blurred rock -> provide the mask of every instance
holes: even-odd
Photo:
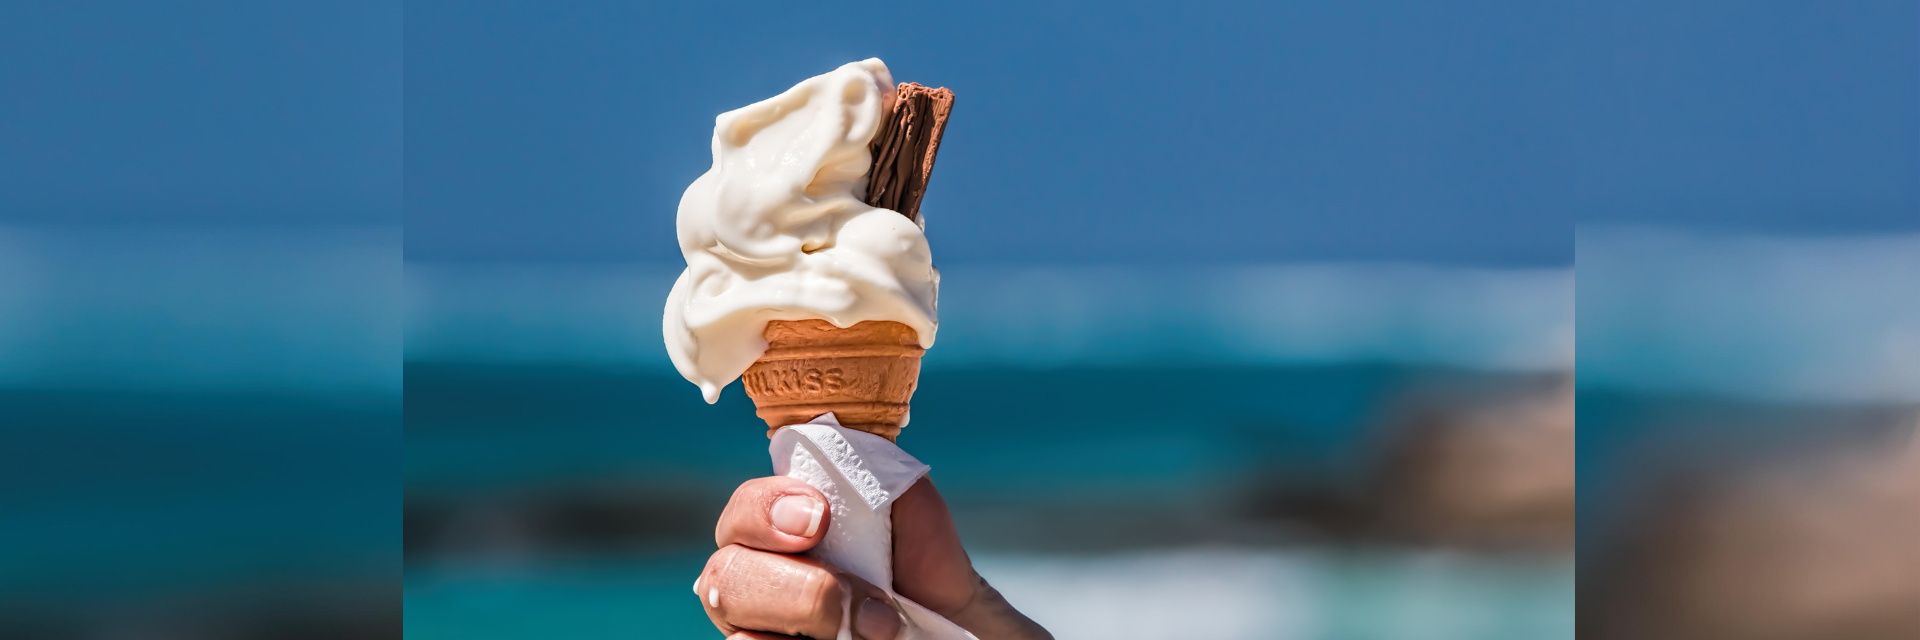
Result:
[[[1571,375],[1553,383],[1495,401],[1429,403],[1391,429],[1376,488],[1376,526],[1388,536],[1446,544],[1571,548],[1574,540],[1576,493],[1575,399]]]
[[[105,594],[87,602],[45,603],[0,602],[0,638],[15,640],[313,640],[344,638],[382,640],[403,637],[402,578],[396,570],[390,579],[360,579],[329,581],[291,581],[267,579],[224,584],[178,585],[163,592],[134,599]]]
[[[1834,638],[1920,638],[1920,442],[1909,429],[1895,445],[1835,452],[1813,450],[1734,474],[1718,474],[1718,480],[1670,483],[1632,523],[1619,548],[1606,550],[1595,577],[1595,614],[1582,635],[1618,639],[1791,640]]]
[[[670,483],[577,482],[470,495],[408,494],[405,504],[404,552],[407,563],[455,560],[471,563],[513,564],[533,562],[544,556],[579,552],[646,553],[711,545],[713,525],[728,497],[713,488]]]

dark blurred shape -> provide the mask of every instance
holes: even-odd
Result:
[[[1429,400],[1392,433],[1376,490],[1377,525],[1385,535],[1449,544],[1544,547],[1571,549],[1576,536],[1575,396],[1570,374],[1490,402],[1464,403],[1454,396]]]
[[[300,584],[231,584],[219,591],[150,597],[134,606],[111,610],[54,608],[40,608],[10,613],[0,624],[0,636],[12,640],[64,639],[69,638],[129,640],[323,640],[345,638],[376,640],[401,637],[400,593],[391,580],[355,582],[311,582]]]
[[[663,482],[586,485],[575,483],[516,490],[507,493],[465,497],[409,496],[405,510],[407,556],[414,559],[447,557],[488,561],[520,559],[552,551],[622,554],[645,553],[665,548],[674,552],[710,537],[726,497],[710,488],[681,486]]]
[[[1749,455],[1730,463],[1703,458],[1694,472],[1673,473],[1653,483],[1624,519],[1617,537],[1596,550],[1591,586],[1584,589],[1581,636],[1600,639],[1811,640],[1826,638],[1920,638],[1920,449],[1910,413],[1897,424],[1868,429],[1840,424],[1774,447],[1764,455]]]
[[[1693,229],[1583,227],[1579,233],[1580,284],[1580,547],[1581,636],[1606,640],[1788,640],[1828,638],[1920,638],[1920,481],[1912,441],[1920,399],[1920,279],[1920,236],[1909,234],[1831,237],[1800,237]],[[1802,215],[1813,220],[1858,194],[1838,190]]]

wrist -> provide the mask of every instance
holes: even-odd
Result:
[[[1052,640],[1051,634],[1016,609],[995,589],[976,573],[972,574],[973,594],[969,601],[945,617],[982,639],[1005,640]]]

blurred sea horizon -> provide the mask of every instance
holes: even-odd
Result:
[[[0,447],[0,478],[9,508],[0,513],[0,637],[178,637],[378,636],[399,625],[402,568],[399,477],[404,476],[399,224],[0,224],[0,426],[9,446]]]
[[[943,270],[941,337],[928,352],[905,441],[932,464],[947,456],[967,462],[935,473],[965,496],[988,491],[1001,501],[1034,495],[1036,481],[1066,492],[1155,491],[1171,498],[1258,468],[1292,468],[1292,481],[1351,486],[1381,434],[1376,429],[1419,394],[1497,396],[1508,386],[1549,387],[1571,368],[1572,275],[1567,269],[1499,270],[1398,265],[1257,265],[1174,268],[962,266]],[[718,406],[707,406],[667,361],[659,332],[660,309],[678,265],[408,264],[406,370],[410,495],[579,477],[630,477],[667,486],[723,468],[740,480],[765,467],[758,419],[737,384],[724,389]],[[1019,433],[1020,450],[1001,450],[988,443]]]
[[[1043,368],[1079,365],[1341,363],[1364,361],[1504,371],[1569,370],[1573,356],[1573,277],[1571,268],[1492,268],[1390,263],[1242,264],[1238,265],[965,265],[942,267],[939,334],[924,363],[927,368]],[[658,325],[667,292],[685,266],[657,263],[407,262],[407,361],[470,362],[602,363],[670,371]]]
[[[34,495],[50,511],[12,514],[12,540],[50,553],[10,557],[7,592],[34,594],[35,611],[8,612],[26,631],[65,628],[64,612],[106,606],[119,621],[207,620],[228,603],[252,603],[243,625],[312,624],[275,613],[304,598],[346,602],[384,578],[393,539],[404,538],[408,632],[424,638],[561,624],[611,632],[641,622],[703,638],[705,624],[678,588],[645,589],[696,567],[715,515],[738,482],[767,473],[764,429],[738,390],[711,407],[665,361],[657,320],[677,265],[412,265],[384,270],[368,257],[394,254],[395,228],[53,226],[9,227],[0,304],[14,310],[0,326],[5,409],[31,451],[84,450],[99,464],[71,469],[89,481]],[[1128,575],[1246,593],[1247,617],[1219,619],[1219,637],[1395,637],[1363,622],[1389,610],[1417,616],[1439,595],[1393,585],[1482,580],[1454,637],[1548,637],[1571,626],[1571,611],[1522,620],[1503,617],[1513,602],[1546,594],[1571,602],[1572,567],[1554,553],[1483,556],[1354,542],[1392,425],[1440,405],[1528,396],[1562,385],[1571,359],[1572,271],[1356,264],[1207,266],[1173,268],[961,266],[945,268],[943,332],[929,356],[905,445],[933,467],[970,547],[999,585],[1035,599],[1071,584],[1123,582]],[[98,518],[53,507],[90,499],[89,485],[104,493],[140,487],[154,535],[138,550],[86,535]],[[1343,593],[1315,623],[1278,627],[1258,601],[1300,592],[1258,571],[1216,575],[1223,565],[1272,569]],[[1160,599],[1145,583],[1103,599],[1034,601],[1035,616],[1081,621],[1118,602]],[[406,481],[405,527],[344,525],[384,520],[376,486],[399,466]],[[595,614],[592,584],[636,591]],[[220,483],[225,491],[167,492],[165,477]],[[111,328],[113,343],[78,340],[85,326]],[[404,457],[367,457],[397,441],[404,423]],[[338,622],[336,628],[378,627],[378,617]],[[122,438],[80,424],[126,425]],[[318,563],[279,562],[295,550]],[[365,484],[351,501],[326,497]],[[131,274],[117,289],[89,286]],[[257,595],[235,601],[232,584]],[[73,586],[46,589],[56,574]]]
[[[942,268],[941,333],[927,356],[902,445],[929,464],[983,573],[1062,638],[1162,636],[1184,630],[1221,638],[1389,638],[1417,625],[1437,638],[1571,638],[1573,573],[1570,561],[1548,550],[1475,554],[1363,541],[1383,452],[1400,424],[1439,407],[1514,402],[1564,385],[1572,363],[1572,272],[1568,269],[1508,269],[1358,263],[1170,267],[961,265]],[[650,631],[656,637],[701,637],[711,631],[681,584],[703,561],[711,521],[738,482],[769,473],[764,428],[743,393],[731,385],[712,407],[667,363],[659,331],[661,308],[679,264],[407,263],[408,626],[419,637],[511,637],[550,627],[588,638]],[[1215,593],[1199,628],[1192,615],[1145,616],[1192,589]],[[1512,615],[1519,601],[1554,603],[1529,616]],[[1127,627],[1086,626],[1134,609]],[[1311,593],[1332,599],[1314,604],[1295,600]],[[1070,597],[1097,584],[1106,591]]]
[[[142,230],[134,226],[0,229],[5,251],[0,401],[28,450],[90,450],[97,460],[169,460],[167,470],[132,464],[70,469],[88,481],[21,496],[53,510],[13,513],[10,538],[54,553],[9,558],[9,592],[33,595],[41,612],[142,597],[160,584],[193,603],[191,585],[260,581],[262,612],[305,597],[340,598],[377,582],[396,527],[313,528],[310,517],[345,523],[386,508],[365,499],[326,501],[333,491],[404,465],[408,627],[424,638],[485,617],[472,603],[529,597],[525,619],[493,619],[505,630],[593,605],[592,584],[648,585],[696,565],[705,530],[735,483],[767,472],[763,429],[737,390],[712,407],[666,363],[656,323],[674,265],[404,264],[404,275],[364,267],[365,257],[392,248],[398,234],[378,228]],[[1047,594],[1061,584],[1108,583],[1129,575],[1239,589],[1210,575],[1223,564],[1276,567],[1318,586],[1361,580],[1342,605],[1379,613],[1428,601],[1389,586],[1410,580],[1489,581],[1465,610],[1496,612],[1563,584],[1570,602],[1574,564],[1553,553],[1460,551],[1366,532],[1367,508],[1398,426],[1432,413],[1535,396],[1570,382],[1573,271],[1352,264],[1164,268],[958,265],[945,270],[943,335],[928,356],[915,419],[902,442],[933,466],[972,549],[1014,589]],[[1602,532],[1636,487],[1695,459],[1677,449],[1671,464],[1613,454],[1642,437],[1793,444],[1799,432],[1853,423],[1864,443],[1895,436],[1906,414],[1911,298],[1901,296],[1912,239],[1903,236],[1794,240],[1643,231],[1585,237],[1582,260],[1628,265],[1643,278],[1632,292],[1660,282],[1661,299],[1716,300],[1711,313],[1672,315],[1669,307],[1625,297],[1586,316],[1582,336],[1691,335],[1692,363],[1744,352],[1745,368],[1674,368],[1671,350],[1617,350],[1580,381],[1582,531]],[[86,535],[92,521],[53,506],[142,485],[157,534],[139,554]],[[1335,619],[1260,636],[1270,619],[1251,617],[1221,637],[1394,638]],[[1466,624],[1455,637],[1550,637],[1573,624],[1567,617]],[[696,609],[662,585],[657,603],[617,600],[701,628]],[[166,494],[164,478],[243,477],[230,491]],[[1797,376],[1795,344],[1825,344],[1824,377]],[[89,294],[89,281],[139,272],[138,295]],[[405,457],[382,463],[363,455],[405,423]],[[40,338],[75,326],[113,327],[115,343]],[[1097,603],[1064,598],[1038,607],[1070,620],[1099,615]],[[1742,309],[1767,309],[1759,330],[1716,331]],[[104,456],[112,437],[74,424],[127,425],[121,457]],[[1777,305],[1819,291],[1847,291],[1848,305]],[[404,313],[367,314],[354,304],[369,295],[402,301]],[[171,355],[219,344],[223,351],[182,370]],[[1661,256],[1693,256],[1742,268],[1700,271]],[[1745,415],[1744,428],[1701,431],[1695,421]],[[1769,290],[1742,285],[1747,274],[1785,275]],[[221,530],[236,544],[179,546]],[[164,449],[165,442],[225,442],[226,448]],[[276,563],[293,546],[319,563]],[[404,367],[380,364],[384,349],[405,350]],[[568,569],[575,560],[608,563],[610,573]],[[613,631],[631,618],[574,621]],[[1010,436],[1026,444],[1017,451],[982,444]],[[1059,542],[1064,533],[1091,528],[1103,533]],[[203,562],[168,562],[192,550]],[[1116,408],[1114,398],[1155,400]]]

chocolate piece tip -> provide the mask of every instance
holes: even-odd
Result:
[[[870,168],[866,203],[873,206],[895,210],[918,222],[920,202],[924,195],[954,99],[953,91],[945,88],[930,88],[914,83],[900,83],[888,117],[870,145],[873,162]]]

